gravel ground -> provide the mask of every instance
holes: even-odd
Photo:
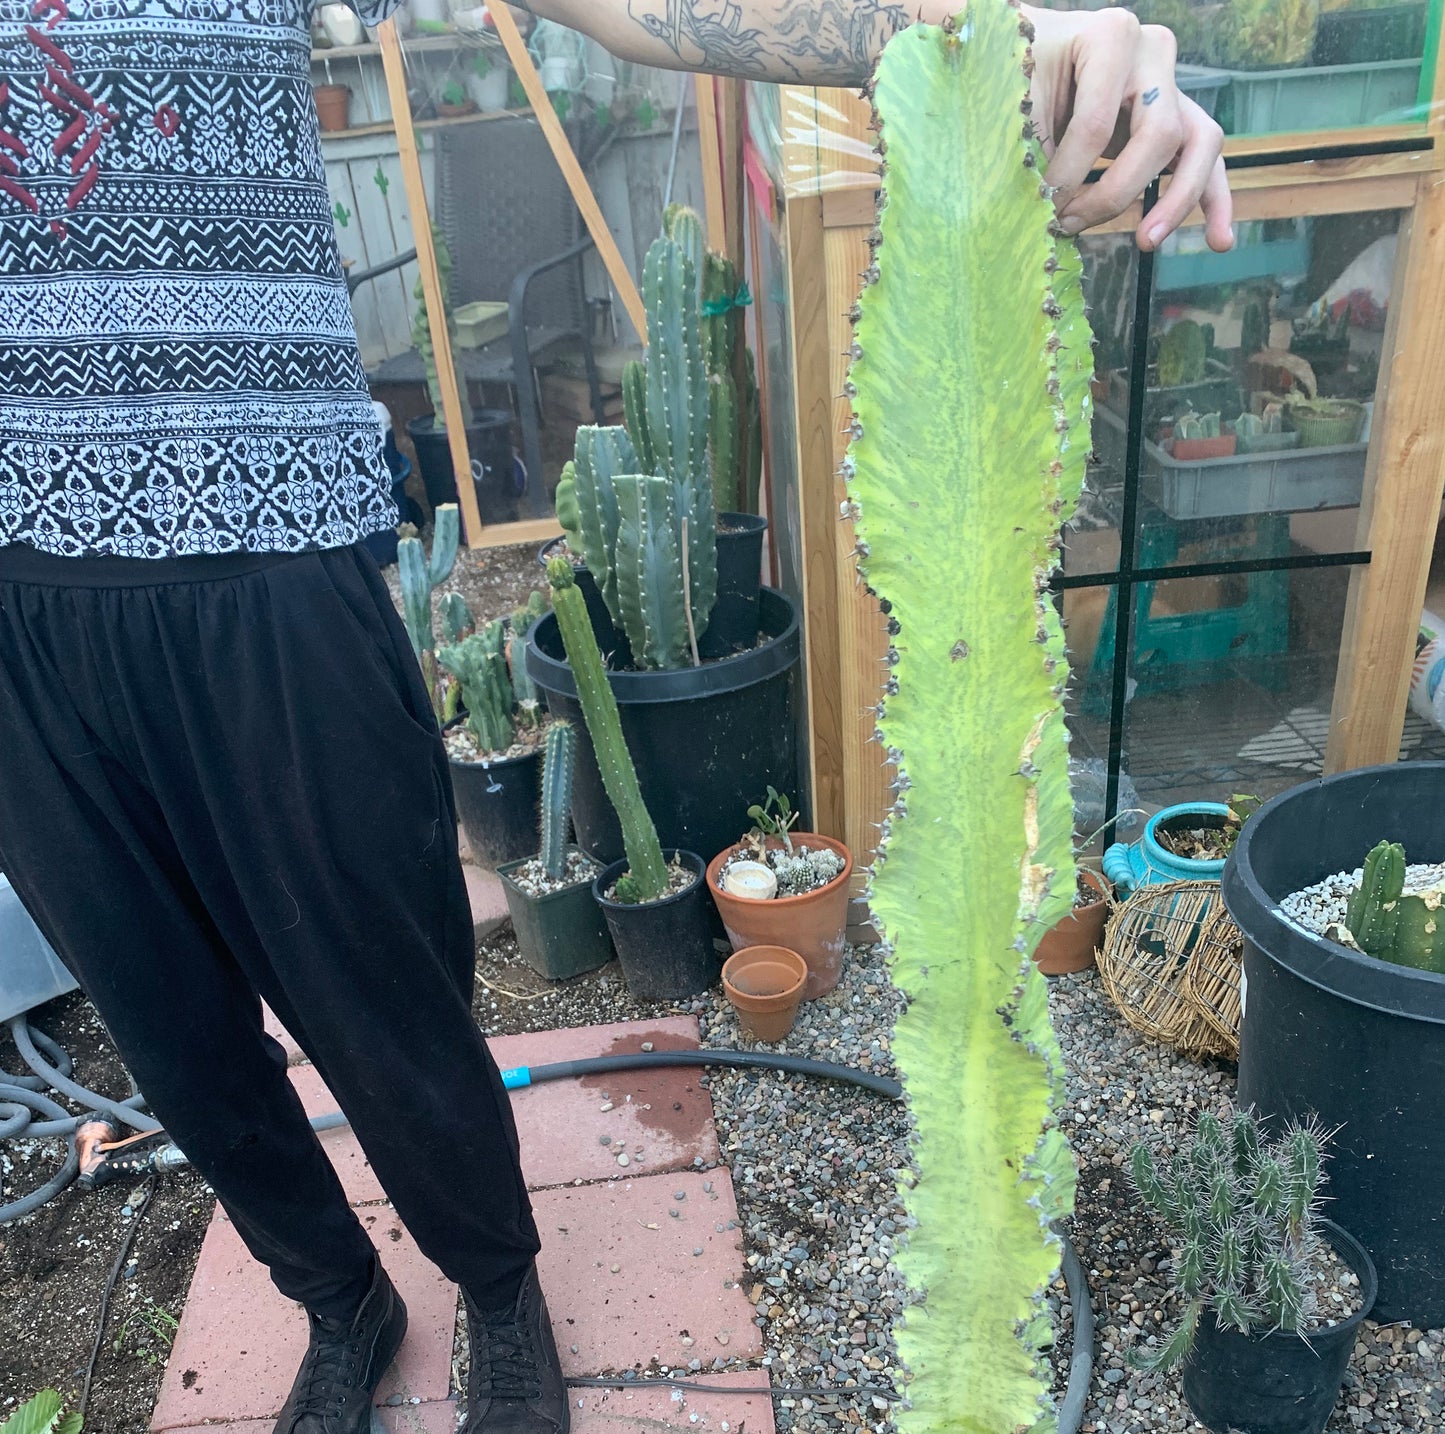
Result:
[[[1306,930],[1323,936],[1330,925],[1345,925],[1348,901],[1363,881],[1363,868],[1357,868],[1351,872],[1339,872],[1288,896],[1280,903],[1282,912]],[[1420,863],[1406,866],[1404,890],[1407,894],[1439,890],[1445,883],[1445,863],[1430,864]]]

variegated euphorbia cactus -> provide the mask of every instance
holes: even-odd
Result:
[[[898,1262],[914,1294],[897,1337],[912,1400],[897,1422],[905,1434],[1011,1434],[1049,1420],[1046,1291],[1060,1264],[1051,1223],[1071,1209],[1075,1167],[1053,1114],[1063,1080],[1042,979],[1030,958],[1039,937],[1069,909],[1075,878],[1063,700],[1067,669],[1062,635],[1048,587],[1060,527],[1079,495],[1089,446],[1091,349],[1075,246],[1055,236],[1039,147],[1026,136],[1027,46],[1019,11],[1004,0],[973,0],[955,26],[906,29],[887,45],[874,84],[885,163],[876,250],[857,311],[850,389],[856,423],[847,468],[862,573],[888,608],[893,636],[879,727],[900,775],[870,898],[892,952],[894,979],[908,997],[894,1045],[916,1127],[916,1176],[905,1179],[905,1205],[914,1222]]]

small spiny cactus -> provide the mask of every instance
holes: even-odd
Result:
[[[447,686],[437,668],[435,633],[432,612],[432,595],[435,588],[449,576],[454,565],[459,543],[459,518],[456,504],[442,504],[435,510],[432,552],[428,560],[419,538],[409,537],[401,539],[398,545],[398,563],[405,626],[423,673],[438,722],[446,720],[448,703]]]
[[[549,877],[560,881],[566,873],[567,841],[571,810],[571,799],[576,750],[576,733],[571,723],[561,719],[553,721],[548,730],[544,748],[541,814],[541,862]]]
[[[482,753],[505,751],[514,741],[514,696],[505,653],[505,626],[499,618],[466,637],[459,644],[440,647],[436,652],[437,661],[457,678],[461,691],[461,700],[468,710],[467,726]]]
[[[1406,858],[1401,844],[1382,841],[1365,858],[1361,884],[1348,901],[1346,920],[1349,935],[1360,950],[1377,959],[1445,975],[1445,892],[1434,890],[1405,894]]]
[[[1266,1143],[1251,1112],[1234,1109],[1226,1122],[1208,1111],[1199,1116],[1190,1145],[1163,1161],[1145,1141],[1134,1145],[1130,1170],[1136,1191],[1179,1238],[1179,1252],[1173,1278],[1187,1305],[1180,1325],[1156,1352],[1135,1362],[1142,1368],[1167,1371],[1191,1354],[1200,1316],[1209,1306],[1219,1324],[1242,1331],[1300,1330],[1314,1310],[1305,1272],[1318,1238],[1315,1232],[1324,1139],[1316,1128],[1291,1124],[1278,1140]]]

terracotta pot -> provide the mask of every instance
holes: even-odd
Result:
[[[1081,875],[1098,893],[1098,899],[1086,906],[1078,908],[1055,925],[1042,939],[1034,954],[1035,961],[1044,975],[1070,974],[1084,970],[1095,964],[1095,957],[1103,935],[1109,908],[1110,887],[1101,875],[1089,869],[1081,869]]]
[[[800,895],[762,900],[736,897],[722,891],[720,873],[727,861],[741,849],[741,843],[728,848],[714,858],[707,868],[708,886],[735,952],[751,946],[780,946],[798,953],[808,966],[808,976],[802,999],[813,1000],[837,987],[845,951],[852,859],[844,843],[811,833],[792,833],[793,846],[826,847],[845,859],[844,871],[826,886]],[[766,844],[769,850],[782,848],[782,840],[770,837]]]
[[[725,993],[736,1011],[742,1032],[753,1039],[766,1043],[774,1043],[784,1038],[792,1027],[808,975],[808,965],[798,953],[788,948],[773,946],[751,946],[737,951],[723,964],[722,977]]]
[[[313,86],[320,129],[324,132],[343,131],[349,127],[349,110],[352,92],[345,85],[327,85]]]
[[[1187,439],[1176,437],[1172,439],[1171,456],[1177,461],[1201,461],[1235,455],[1236,447],[1236,436],[1232,433],[1211,437]]]

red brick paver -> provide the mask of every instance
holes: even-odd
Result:
[[[771,1398],[759,1395],[713,1394],[661,1388],[600,1390],[574,1389],[571,1409],[573,1434],[655,1434],[660,1426],[674,1426],[704,1434],[773,1434],[775,1426]],[[742,1371],[692,1377],[693,1382],[705,1383],[718,1390],[765,1388],[770,1384],[766,1371]]]

